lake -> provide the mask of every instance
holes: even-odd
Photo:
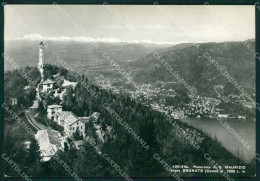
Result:
[[[249,150],[240,143],[236,137],[231,133],[229,132],[227,128],[222,125],[217,119],[213,118],[185,118],[187,119],[183,119],[180,121],[187,123],[192,126],[203,131],[204,132],[208,134],[213,138],[217,137],[217,139],[221,142],[223,146],[233,154],[243,160],[248,163],[249,162],[254,158],[256,147],[256,141],[255,143],[256,137],[256,122],[238,119],[226,119],[222,122],[224,123],[226,121],[241,137],[242,138],[250,145],[250,149]]]

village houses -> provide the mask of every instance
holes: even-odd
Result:
[[[54,104],[55,105],[47,105],[47,118],[55,122],[59,125],[64,128],[65,135],[63,136],[57,131],[49,128],[47,129],[39,130],[35,136],[35,137],[39,144],[41,152],[42,161],[47,161],[51,159],[51,158],[59,149],[63,151],[64,149],[64,142],[66,142],[68,138],[73,138],[74,133],[78,132],[85,140],[86,136],[85,131],[85,126],[90,120],[95,123],[99,118],[100,113],[94,112],[91,116],[87,117],[77,117],[73,112],[69,111],[63,111],[62,106]],[[39,59],[38,68],[41,74],[42,88],[41,92],[48,94],[53,91],[55,92],[54,96],[59,96],[58,89],[54,89],[54,85],[56,81],[49,79],[43,81],[44,77],[44,45],[42,41],[39,45]],[[76,82],[72,82],[64,80],[62,87],[66,87],[71,86],[74,90],[78,83]],[[84,141],[82,140],[74,140],[75,148],[79,149],[83,145]],[[11,100],[12,105],[16,104],[17,100]],[[63,91],[60,95],[62,100],[62,95],[67,91]],[[98,129],[97,133],[101,132]]]

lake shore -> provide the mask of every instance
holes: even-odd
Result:
[[[228,123],[236,132],[241,138],[245,140],[245,141],[249,146],[246,148],[230,131],[217,120],[217,118],[187,118],[179,120],[190,125],[195,128],[199,129],[213,138],[217,138],[227,150],[229,150],[234,156],[238,157],[247,163],[249,163],[254,158],[256,147],[255,148],[256,128],[256,122],[244,120],[242,119],[224,119],[224,121]]]

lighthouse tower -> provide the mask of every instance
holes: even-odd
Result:
[[[44,46],[43,42],[40,42],[39,47],[39,57],[38,68],[41,74],[41,78],[43,81],[44,73],[43,75],[44,69],[43,70],[44,64]]]

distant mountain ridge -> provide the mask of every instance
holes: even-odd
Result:
[[[184,43],[169,47],[154,45],[145,46],[144,44],[98,43],[98,50],[90,43],[60,42],[47,41],[45,51],[45,63],[57,64],[53,53],[58,54],[69,66],[81,73],[89,73],[88,77],[91,79],[103,74],[105,77],[109,74],[116,74],[116,71],[107,70],[110,65],[109,61],[103,56],[105,52],[133,77],[135,82],[140,84],[149,83],[154,83],[157,81],[173,81],[173,76],[162,66],[154,55],[156,53],[170,65],[174,71],[178,71],[181,77],[189,84],[197,89],[202,95],[208,96],[217,95],[214,90],[214,86],[223,86],[227,93],[233,92],[238,95],[237,89],[228,82],[228,80],[203,56],[206,52],[230,73],[247,92],[252,96],[255,91],[255,52],[249,51],[245,46],[245,42],[199,43],[199,49],[197,50],[193,43]],[[38,61],[38,45],[36,41],[25,41],[21,40],[19,41],[6,42],[5,47],[5,52],[18,64],[22,66],[36,66]],[[251,50],[255,49],[255,40],[247,40],[246,42],[251,48]],[[6,63],[5,70],[13,69],[13,67]]]
[[[67,41],[63,42],[59,41],[45,41],[44,59],[45,63],[56,63],[52,53],[55,53],[61,57],[68,65],[75,65],[81,63],[88,65],[99,63],[101,62],[106,63],[107,61],[103,56],[104,53],[108,53],[112,58],[118,61],[136,60],[159,48],[165,47],[165,45],[156,45],[152,44],[148,46],[144,44],[137,44],[115,43],[97,43],[98,49],[92,43],[88,42],[79,42]],[[5,41],[5,51],[18,65],[22,66],[36,66],[38,62],[39,56],[38,46],[39,42],[37,41],[18,40],[16,41]],[[5,66],[5,70],[10,70],[15,69],[7,63]]]
[[[127,66],[135,81],[141,83],[152,83],[158,81],[170,81],[175,79],[163,65],[160,65],[159,61],[154,54],[155,53],[163,59],[176,71],[180,74],[187,83],[197,88],[200,93],[210,94],[214,93],[212,88],[216,85],[223,85],[226,89],[226,91],[233,91],[234,93],[238,93],[237,91],[220,72],[217,68],[213,66],[205,56],[203,56],[206,52],[222,66],[238,83],[248,91],[250,95],[255,91],[255,52],[249,50],[244,46],[243,42],[225,42],[221,43],[200,43],[198,49],[190,44],[183,44],[155,51],[155,52],[147,55],[138,60],[127,63]],[[253,51],[255,48],[255,40],[248,40],[247,42]]]

